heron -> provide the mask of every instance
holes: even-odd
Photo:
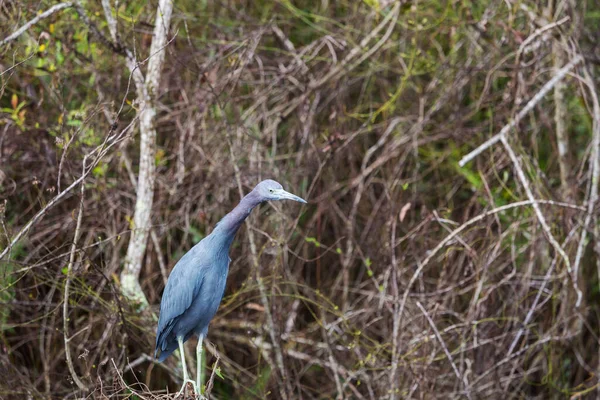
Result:
[[[254,208],[263,202],[281,200],[291,200],[306,204],[304,199],[284,190],[281,184],[273,180],[264,180],[243,198],[235,208],[219,221],[211,233],[199,242],[178,261],[168,277],[161,301],[156,340],[155,356],[159,362],[163,361],[178,348],[181,356],[183,373],[183,384],[178,395],[184,392],[187,384],[191,383],[196,394],[200,396],[201,378],[202,343],[207,334],[209,324],[216,313],[224,293],[230,260],[229,253],[231,245],[239,228]],[[197,369],[196,381],[189,379],[183,345],[194,333],[199,338],[196,349]]]

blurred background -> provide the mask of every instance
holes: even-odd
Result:
[[[177,356],[160,365],[153,360],[156,320],[164,284],[173,265],[262,179],[274,178],[310,204],[266,204],[255,210],[235,239],[225,297],[208,333],[204,374],[213,399],[296,399],[599,398],[600,238],[598,191],[600,171],[600,107],[598,103],[600,1],[596,0],[230,1],[173,1],[170,16],[162,8],[167,1],[0,1],[0,398],[166,398],[180,387]],[[167,27],[164,45],[156,41],[157,21]],[[144,205],[149,206],[147,230],[138,222]],[[463,163],[461,159],[493,137],[494,141]],[[123,277],[130,277],[134,295],[123,293]],[[153,83],[151,65],[162,64],[162,72]],[[189,359],[194,360],[195,339],[188,341]],[[135,232],[143,232],[140,245],[131,245]]]

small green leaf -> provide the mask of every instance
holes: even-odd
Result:
[[[225,379],[222,374],[220,367],[218,367],[214,369],[215,374],[220,378],[223,380]]]
[[[337,254],[341,254],[340,255],[342,254],[342,249],[338,247],[337,249],[336,247],[336,250]]]
[[[320,247],[322,245],[315,239],[317,238],[311,237],[307,237],[306,236],[305,241],[309,243],[313,243],[316,247]]]
[[[104,177],[108,168],[108,165],[106,164],[99,164],[101,165],[97,165],[92,171],[93,175],[97,178]]]
[[[66,266],[62,268],[61,272],[65,275],[69,274],[68,273],[68,267]]]
[[[364,261],[365,266],[368,268],[370,268],[372,264],[372,262],[368,256]]]

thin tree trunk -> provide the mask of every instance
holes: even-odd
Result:
[[[173,7],[173,0],[159,0],[156,16],[147,74],[145,81],[141,79],[139,67],[129,52],[127,56],[127,63],[136,83],[138,96],[140,129],[140,160],[136,202],[134,214],[131,238],[128,247],[123,270],[121,274],[121,285],[124,294],[133,301],[138,303],[142,309],[149,305],[139,282],[139,277],[151,225],[151,216],[155,179],[155,161],[156,135],[155,122],[157,93],[159,88],[162,68],[165,57],[165,50]]]

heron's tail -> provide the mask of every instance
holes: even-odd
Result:
[[[173,343],[168,343],[166,344],[166,348],[162,349],[157,347],[155,351],[155,359],[156,357],[159,362],[162,362],[175,351],[178,347],[178,345],[176,341]]]

